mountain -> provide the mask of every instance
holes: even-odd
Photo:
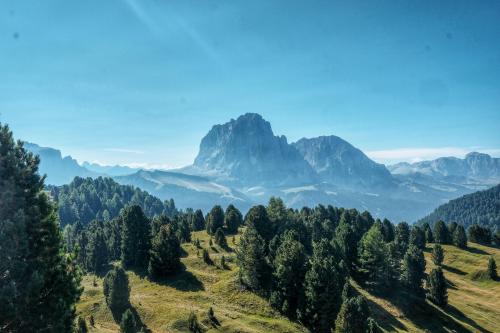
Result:
[[[407,163],[399,163],[388,167],[392,174],[397,175],[407,175],[422,174],[437,179],[447,179],[451,181],[465,182],[469,180],[479,180],[494,184],[500,182],[500,158],[493,158],[487,154],[471,152],[462,159],[454,157],[444,157],[429,161],[424,161],[411,164]]]
[[[215,125],[201,141],[199,152],[192,167],[186,171],[201,174],[212,175],[227,182],[233,182],[242,186],[300,184],[316,182],[316,173],[295,147],[289,145],[285,136],[275,136],[269,122],[265,121],[259,114],[248,113],[221,125]]]
[[[474,224],[479,224],[488,227],[493,230],[500,230],[500,184],[487,190],[475,192],[450,201],[447,203],[438,207],[429,215],[421,219],[418,223],[422,224],[427,222],[431,225],[437,221],[442,220],[448,223],[453,222],[464,225],[464,227],[468,227]]]
[[[132,167],[118,165],[110,166],[101,165],[96,163],[83,162],[82,165],[85,168],[91,171],[112,176],[119,176],[131,174],[141,170],[140,168],[130,168]]]
[[[217,204],[224,206],[234,204],[244,211],[251,206],[251,201],[245,195],[238,191],[227,186],[219,184],[211,180],[210,178],[174,172],[154,170],[141,170],[131,175],[114,177],[117,182],[121,184],[136,186],[164,200],[173,197],[178,207],[183,208],[199,208],[206,212]]]
[[[376,163],[370,159],[360,150],[356,148],[346,141],[336,136],[322,136],[310,139],[306,138],[301,139],[293,144],[317,173],[322,181],[330,182],[335,184],[357,188],[389,187],[393,185],[394,181],[390,173],[384,165]]]
[[[152,216],[163,214],[170,216],[174,215],[177,211],[173,200],[167,200],[163,201],[136,187],[121,185],[110,178],[97,177],[96,179],[75,177],[72,182],[66,185],[58,186],[49,186],[49,190],[53,199],[58,203],[59,214],[61,225],[71,224],[79,220],[84,226],[95,219],[102,220],[109,220],[115,218],[119,213],[121,209],[128,205],[133,204],[139,205],[147,216]]]
[[[70,156],[62,157],[61,151],[53,148],[43,147],[33,143],[25,143],[24,147],[32,153],[40,156],[39,174],[47,174],[46,182],[47,184],[58,185],[66,184],[72,181],[74,177],[97,177],[101,175],[100,173],[91,171],[79,165],[77,161]]]

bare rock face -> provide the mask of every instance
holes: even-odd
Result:
[[[243,184],[250,186],[266,184],[270,185],[299,184],[310,183],[316,181],[316,175],[313,169],[304,159],[296,148],[288,144],[285,136],[275,136],[269,122],[265,121],[259,114],[249,113],[221,125],[215,125],[201,141],[199,153],[194,162],[194,167],[205,172],[229,179],[234,179]]]

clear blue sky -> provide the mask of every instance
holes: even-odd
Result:
[[[81,161],[175,167],[189,164],[197,153],[199,142],[213,124],[224,122],[246,112],[258,112],[270,121],[276,134],[285,134],[291,142],[303,137],[334,134],[342,137],[380,161],[413,160],[441,155],[461,155],[470,150],[481,150],[500,155],[500,1],[252,1],[68,0],[50,1],[0,0],[0,121],[9,123],[18,138],[57,148]]]

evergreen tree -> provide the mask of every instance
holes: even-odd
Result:
[[[352,272],[354,271],[357,259],[357,239],[355,230],[352,226],[348,221],[345,214],[342,214],[340,222],[338,226],[335,231],[335,237],[334,241],[336,245],[339,249],[345,263],[349,271]]]
[[[453,235],[458,225],[456,222],[452,222],[446,227],[448,227],[449,235]]]
[[[310,260],[310,267],[305,276],[304,282],[305,306],[301,311],[299,319],[306,324],[314,332],[331,332],[337,314],[340,308],[342,301],[341,297],[342,289],[345,279],[344,273],[338,265],[339,260],[332,245],[323,238],[320,242],[314,245],[313,254]]]
[[[265,242],[254,227],[249,226],[245,231],[241,237],[239,246],[236,254],[239,268],[240,280],[244,285],[255,291],[264,291],[268,285],[269,275],[269,268],[265,258]]]
[[[395,235],[394,226],[389,220],[385,219],[384,219],[382,223],[382,233],[384,237],[384,241],[387,243],[388,243],[394,240]]]
[[[136,320],[134,315],[130,309],[127,309],[123,314],[121,318],[120,325],[120,332],[123,333],[136,333],[137,331],[137,325]]]
[[[367,303],[363,296],[358,296],[356,297],[350,298],[344,301],[338,314],[335,323],[335,333],[365,333],[368,329],[368,325],[369,311]]]
[[[238,232],[238,228],[243,224],[243,218],[241,213],[234,205],[230,204],[227,208],[225,213],[224,216],[224,222],[226,230],[230,233],[234,234]]]
[[[248,212],[245,217],[245,223],[249,228],[253,228],[258,233],[260,237],[266,241],[266,244],[273,238],[274,234],[274,229],[271,222],[268,217],[267,212],[265,206],[259,205],[251,208]]]
[[[429,275],[427,283],[428,288],[428,292],[427,296],[432,302],[441,307],[446,306],[447,302],[447,287],[443,272],[440,266],[436,269],[432,269]]]
[[[419,227],[417,226],[413,226],[411,230],[409,241],[409,244],[412,244],[422,250],[425,250],[426,244],[426,239],[424,231]]]
[[[78,317],[76,332],[79,333],[87,333],[88,331],[88,330],[85,319],[81,317]]]
[[[417,296],[421,296],[423,292],[422,281],[425,275],[425,268],[426,264],[424,256],[422,250],[413,245],[410,245],[403,259],[401,277],[401,281],[404,286],[409,290],[413,292]]]
[[[161,278],[173,273],[179,269],[180,265],[181,248],[179,241],[173,232],[171,225],[163,225],[153,239],[150,254],[150,259],[148,269],[149,275],[154,278]]]
[[[426,241],[426,243],[434,243],[434,238],[431,227],[430,226],[428,223],[425,223],[423,227],[425,235]]]
[[[12,133],[8,127],[0,124],[0,330],[7,332],[70,332],[74,329],[75,315],[75,305],[82,291],[79,286],[80,274],[73,257],[64,251],[62,234],[58,224],[56,208],[44,191],[44,179],[38,173],[39,158],[25,150],[21,141],[14,142]]]
[[[103,284],[103,291],[107,305],[111,310],[116,318],[121,318],[121,314],[128,308],[130,304],[129,302],[130,290],[129,286],[128,277],[125,271],[120,267],[115,267],[107,273],[104,279]]]
[[[192,231],[200,231],[205,229],[205,220],[202,211],[199,209],[197,209],[194,213],[191,218],[191,222],[190,227]]]
[[[301,243],[297,241],[295,233],[289,231],[284,234],[282,242],[277,251],[273,264],[274,269],[273,274],[273,290],[271,294],[270,301],[271,305],[290,318],[295,318],[300,298],[301,300],[302,284],[307,267],[306,264],[306,256],[304,247]]]
[[[441,220],[440,220],[438,221],[437,221],[434,227],[434,233],[433,231],[434,238],[436,243],[443,244],[449,244],[450,238],[449,231],[445,223]]]
[[[491,232],[488,228],[480,226],[476,224],[475,224],[468,228],[469,240],[469,241],[489,246],[491,243]],[[500,190],[500,186],[496,186],[499,188]]]
[[[378,224],[374,224],[370,229],[363,237],[360,242],[359,249],[359,260],[362,271],[364,273],[366,281],[376,285],[388,286],[390,281],[386,270],[388,257],[387,254],[387,246],[384,241],[384,237],[381,231],[381,226]]]
[[[207,264],[212,266],[213,262],[210,256],[208,251],[205,249],[203,249],[202,254],[203,261]]]
[[[495,260],[494,261],[493,257],[490,257],[488,262],[487,273],[490,279],[495,280],[498,278],[497,272],[497,268]]]
[[[90,241],[87,246],[87,259],[86,257],[87,263],[86,267],[88,271],[98,273],[102,272],[106,267],[108,263],[108,250],[105,238],[102,229],[98,228],[95,232],[91,233]]]
[[[399,253],[401,258],[403,257],[407,250],[409,245],[410,230],[408,225],[406,222],[402,222],[397,225],[395,233],[395,239],[394,241]]]
[[[216,205],[211,210],[208,216],[206,223],[207,232],[211,235],[214,235],[218,228],[222,228],[224,225],[224,213],[221,207],[222,206]]]
[[[455,229],[453,233],[453,244],[459,248],[463,249],[467,248],[467,239],[464,227],[462,225],[458,225]]]
[[[126,207],[121,214],[122,222],[121,257],[122,263],[125,268],[129,268],[146,269],[149,261],[149,253],[151,246],[151,237],[150,224],[148,218],[144,215],[140,206],[135,205]]]
[[[431,255],[433,262],[436,266],[441,267],[444,259],[444,253],[443,249],[440,244],[435,244]]]
[[[216,244],[222,248],[226,248],[228,247],[226,238],[222,229],[223,228],[218,228],[215,234],[214,239]]]

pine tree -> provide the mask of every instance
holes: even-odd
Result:
[[[224,213],[222,209],[219,205],[215,205],[211,210],[208,216],[206,223],[207,232],[211,235],[214,235],[218,228],[222,228],[224,225]]]
[[[180,265],[181,248],[179,242],[170,225],[163,225],[153,239],[150,254],[150,259],[148,269],[149,275],[154,278],[161,278],[173,273],[179,269]]]
[[[314,244],[313,254],[310,260],[310,267],[305,276],[304,283],[305,306],[301,309],[299,319],[306,324],[313,332],[330,332],[334,325],[335,319],[341,305],[341,296],[343,284],[345,283],[345,277],[339,265],[339,259],[332,246],[327,240],[323,239],[318,243]]]
[[[70,332],[74,329],[75,315],[75,305],[82,291],[79,286],[80,274],[72,255],[66,253],[63,247],[63,240],[57,219],[57,212],[53,204],[44,191],[44,179],[38,173],[39,158],[25,150],[21,141],[14,142],[12,133],[8,127],[0,124],[0,331],[11,332]]]
[[[439,268],[432,269],[430,273],[427,281],[428,291],[427,297],[434,303],[439,306],[442,307],[446,306],[447,302],[447,287],[443,272],[440,266]]]
[[[225,213],[224,216],[224,222],[226,230],[230,233],[236,233],[238,232],[238,228],[243,224],[243,218],[241,213],[234,205],[230,204],[227,208]]]
[[[271,305],[290,318],[295,318],[301,296],[303,279],[306,272],[306,255],[304,247],[301,243],[297,241],[295,233],[289,231],[283,236],[283,240],[277,251],[273,264],[274,269],[273,274],[273,290],[271,294],[270,301]]]
[[[368,327],[369,309],[366,300],[361,295],[356,297],[350,298],[344,301],[338,314],[335,323],[335,333],[363,333],[367,331]]]
[[[433,231],[434,238],[436,243],[443,244],[449,244],[450,238],[449,231],[446,225],[443,221],[439,220],[440,221],[437,221],[434,227],[434,233]]]
[[[123,333],[136,333],[137,331],[137,325],[136,320],[134,315],[130,309],[127,309],[123,314],[121,318],[120,325],[120,332]]]
[[[406,222],[402,222],[397,225],[395,233],[395,239],[394,241],[399,253],[401,258],[403,257],[407,250],[409,245],[410,230],[408,225]]]
[[[211,265],[213,264],[213,262],[210,256],[208,251],[205,249],[203,249],[202,256],[203,260],[206,264]]]
[[[95,232],[91,233],[90,239],[88,244],[86,254],[87,252],[87,264],[86,266],[88,271],[98,273],[102,272],[105,268],[108,263],[108,250],[105,238],[102,229],[98,228]]]
[[[103,291],[107,305],[111,310],[116,318],[121,318],[122,313],[128,308],[130,304],[129,300],[130,292],[128,277],[125,271],[120,267],[115,267],[107,273],[104,279],[103,284]]]
[[[419,227],[417,226],[413,226],[410,233],[409,244],[412,244],[416,246],[421,250],[425,250],[426,244],[426,239],[424,231]]]
[[[269,268],[265,258],[265,242],[254,227],[248,226],[241,237],[238,249],[236,254],[239,268],[240,281],[246,286],[255,291],[262,291],[267,288],[269,277]]]
[[[450,223],[447,227],[448,227],[449,235],[453,235],[453,234],[455,231],[458,225],[456,222],[454,222]]]
[[[433,262],[436,266],[441,267],[444,259],[444,253],[443,249],[440,244],[435,244],[431,255]]]
[[[214,239],[216,244],[222,248],[226,248],[228,247],[226,238],[222,229],[223,228],[218,228],[215,234]]]
[[[76,332],[79,333],[87,333],[88,331],[88,330],[85,319],[81,317],[78,317]]]
[[[266,241],[266,245],[271,240],[274,235],[274,229],[272,223],[268,217],[266,208],[262,205],[258,205],[251,208],[248,212],[245,217],[245,223],[249,228],[253,228],[258,233],[260,237]]]
[[[495,260],[494,261],[493,257],[490,257],[488,263],[487,272],[490,279],[495,280],[498,278],[497,272],[497,268]]]
[[[191,222],[190,227],[192,231],[200,231],[205,229],[205,220],[202,211],[199,209],[195,211],[191,218]]]
[[[134,205],[125,208],[121,213],[122,223],[122,227],[121,258],[123,266],[126,268],[146,269],[149,261],[149,253],[151,245],[151,238],[150,223],[148,219],[144,214],[140,206]]]
[[[465,230],[463,226],[462,225],[458,225],[455,229],[453,233],[453,244],[459,248],[463,249],[467,248],[467,239]]]
[[[401,277],[401,281],[404,286],[409,290],[413,292],[417,296],[421,296],[423,292],[422,281],[425,275],[425,268],[426,264],[424,256],[422,250],[413,245],[410,245],[403,259]]]
[[[336,245],[339,249],[347,268],[351,273],[355,270],[358,254],[357,244],[356,233],[354,229],[347,219],[344,213],[340,221],[339,226],[336,228],[334,241]]]
[[[385,219],[384,219],[382,223],[382,232],[384,237],[384,241],[387,243],[388,243],[394,240],[395,235],[394,226],[389,220]]]
[[[426,241],[428,243],[434,243],[434,237],[431,229],[429,224],[427,223],[425,223],[423,227],[425,235]]]
[[[381,231],[381,227],[375,223],[363,237],[360,242],[359,249],[359,260],[362,271],[364,273],[366,281],[376,285],[388,286],[390,282],[386,273],[387,262],[388,258],[387,253],[387,246],[384,241],[384,237]]]

